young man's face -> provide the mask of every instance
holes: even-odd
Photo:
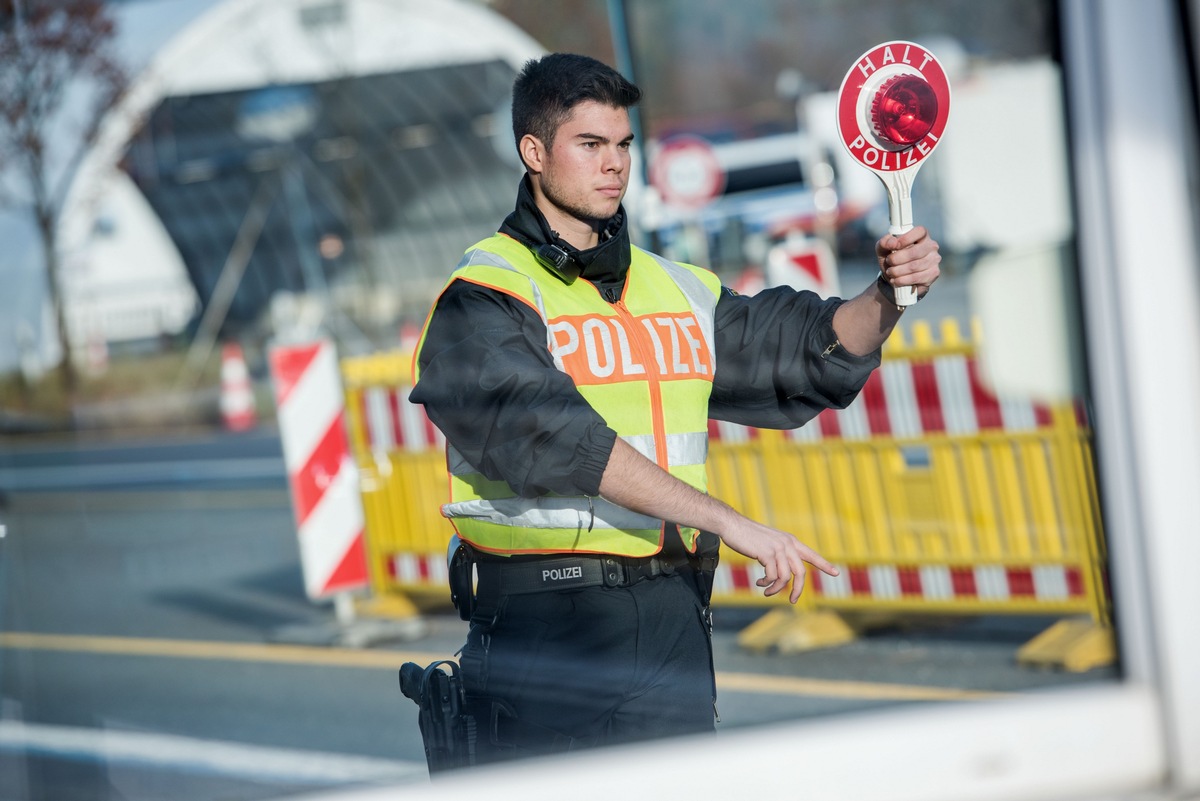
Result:
[[[572,115],[559,127],[552,146],[533,167],[544,199],[552,208],[543,210],[552,226],[557,225],[552,217],[561,215],[590,225],[610,218],[616,213],[627,187],[630,171],[632,131],[627,110],[586,100],[574,107]]]

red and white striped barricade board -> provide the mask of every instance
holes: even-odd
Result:
[[[369,586],[369,578],[364,539],[365,526],[358,474],[350,449],[344,423],[345,404],[337,355],[333,343],[323,340],[304,344],[272,347],[269,356],[281,441],[298,532],[302,568],[307,595],[314,600]]]
[[[421,452],[431,449],[442,449],[445,444],[444,436],[427,417],[423,406],[409,402],[411,387],[406,385],[377,385],[362,387],[359,396],[365,437],[372,451],[378,453],[405,452]]]
[[[920,361],[905,359],[886,360],[869,378],[858,397],[844,410],[825,410],[803,427],[785,432],[785,436],[797,442],[817,442],[830,439],[851,439],[862,440],[878,437],[918,440],[930,434],[970,435],[989,430],[1012,432],[1040,429],[1052,425],[1048,407],[1027,399],[999,399],[983,385],[974,356],[950,354],[932,360]],[[748,442],[758,437],[753,428],[723,421],[709,420],[710,441],[729,443]],[[1086,426],[1083,408],[1078,406],[1079,425]]]

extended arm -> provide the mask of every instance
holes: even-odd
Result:
[[[791,585],[790,601],[796,604],[804,587],[807,562],[831,576],[838,575],[837,569],[819,554],[788,533],[774,529],[747,518],[720,500],[699,491],[660,468],[622,440],[617,439],[600,483],[600,494],[612,502],[637,512],[717,534],[728,547],[759,562],[765,569],[765,576],[757,582],[767,596],[777,594]]]

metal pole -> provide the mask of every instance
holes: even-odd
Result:
[[[636,84],[636,77],[626,15],[626,0],[607,0],[608,13],[610,24],[610,34],[612,39],[617,68],[627,79]],[[643,181],[647,180],[647,166],[644,149],[645,141],[641,124],[640,109],[636,106],[629,109],[631,126],[635,137],[634,141],[640,155]]]
[[[610,33],[613,45],[617,68],[630,82],[637,83],[632,48],[627,19],[626,0],[606,0],[610,25]],[[642,185],[650,186],[648,159],[646,153],[647,142],[642,124],[640,109],[635,105],[629,111],[631,128],[634,134],[634,146],[639,156]],[[657,229],[643,231],[648,240],[647,245],[651,250],[658,251],[660,244]]]
[[[185,358],[185,362],[177,379],[176,386],[182,389],[199,374],[199,370],[208,359],[235,296],[264,226],[278,187],[274,181],[264,180],[259,186],[242,221],[233,244],[203,313],[195,336]]]

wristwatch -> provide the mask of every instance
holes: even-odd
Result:
[[[889,302],[895,305],[895,288],[887,281],[882,272],[880,272],[877,277],[876,284],[880,291]],[[921,300],[923,296],[919,294],[917,296],[917,303]],[[899,309],[902,310],[907,307],[898,306]]]

